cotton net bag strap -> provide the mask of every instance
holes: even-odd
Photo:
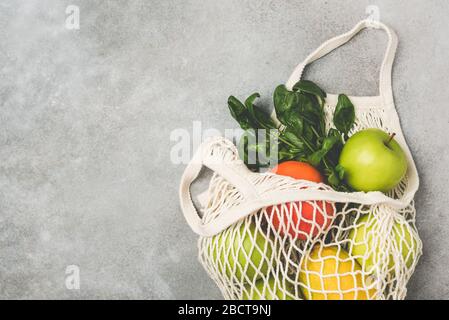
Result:
[[[392,70],[398,43],[398,38],[395,32],[389,27],[382,22],[367,19],[361,21],[352,29],[348,32],[330,39],[325,42],[313,52],[301,63],[296,67],[286,83],[287,89],[291,90],[296,83],[301,80],[303,72],[306,66],[317,60],[350,41],[353,37],[366,28],[384,30],[388,37],[388,42],[386,51],[381,65],[379,83],[379,97],[355,97],[354,102],[356,109],[358,104],[369,105],[373,98],[377,98],[379,105],[375,106],[379,109],[372,112],[384,112],[383,121],[388,122],[390,127],[396,135],[396,139],[406,153],[408,164],[407,181],[407,185],[400,198],[402,204],[400,208],[407,206],[413,199],[415,194],[419,187],[419,179],[415,163],[409,149],[402,131],[399,118],[395,108],[392,84]],[[273,110],[272,118],[279,123]]]
[[[380,96],[383,102],[380,107],[384,109],[385,115],[391,123],[397,135],[397,140],[403,148],[407,156],[408,162],[408,182],[401,198],[392,198],[380,192],[358,192],[350,193],[336,192],[326,185],[310,186],[306,189],[293,179],[274,175],[253,173],[247,169],[232,142],[220,137],[204,142],[197,151],[182,176],[179,192],[180,202],[186,220],[193,231],[199,235],[205,237],[216,235],[247,216],[262,208],[281,203],[310,200],[320,200],[336,202],[354,203],[366,205],[387,205],[397,210],[407,207],[411,202],[418,187],[418,178],[414,162],[401,131],[399,120],[394,107],[391,83],[391,71],[397,44],[397,38],[393,31],[384,24],[365,20],[359,23],[349,32],[328,40],[298,65],[285,85],[290,89],[301,78],[304,68],[310,63],[322,57],[350,40],[359,32],[365,28],[370,27],[380,28],[386,31],[389,39],[387,51],[381,67],[380,84]],[[217,208],[221,211],[214,218],[207,221],[201,218],[192,200],[190,192],[190,186],[198,176],[203,166],[208,167],[217,175],[222,177],[240,193],[240,201]],[[282,191],[278,186],[283,185]]]
[[[398,38],[394,31],[386,25],[380,22],[369,20],[362,20],[352,29],[348,32],[330,39],[325,42],[313,52],[301,63],[296,67],[286,83],[286,86],[290,91],[293,87],[302,77],[303,72],[306,66],[328,54],[348,42],[361,31],[367,28],[371,28],[384,30],[387,34],[388,38],[388,43],[385,55],[382,64],[380,72],[380,79],[379,83],[380,91],[380,96],[386,99],[383,103],[388,104],[394,104],[393,99],[391,78],[392,68],[398,43]]]

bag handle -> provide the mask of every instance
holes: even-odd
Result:
[[[217,137],[213,140],[203,143],[199,148],[186,168],[182,177],[179,192],[180,204],[186,220],[193,231],[201,236],[207,237],[215,235],[252,213],[262,208],[283,203],[312,200],[317,201],[344,202],[358,203],[368,205],[388,205],[396,209],[401,209],[408,205],[412,198],[399,199],[393,199],[380,192],[371,192],[367,194],[362,192],[346,193],[329,190],[312,190],[304,189],[299,192],[295,190],[285,190],[281,192],[277,190],[267,190],[261,194],[257,190],[251,177],[258,174],[251,172],[239,158],[231,160],[214,155],[214,151],[221,150],[225,144],[236,155],[238,154],[232,142],[221,137]],[[193,203],[190,192],[190,186],[200,173],[203,166],[206,166],[225,179],[242,193],[244,200],[239,204],[227,209],[225,214],[221,214],[207,223],[203,222]],[[214,143],[219,147],[214,150]],[[281,177],[285,179],[293,179],[286,177]]]
[[[237,188],[243,195],[247,199],[258,199],[259,196],[254,187],[246,177],[251,173],[240,159],[234,160],[225,160],[219,157],[214,157],[212,147],[216,142],[225,142],[234,154],[239,154],[232,143],[220,137],[218,137],[200,145],[198,149],[186,168],[182,177],[179,192],[180,204],[186,220],[189,225],[194,232],[201,235],[213,235],[223,231],[222,227],[214,222],[208,224],[204,224],[192,200],[190,190],[190,186],[196,179],[204,166],[217,173]],[[229,225],[236,221],[232,220]]]
[[[307,65],[326,55],[341,46],[348,42],[363,29],[368,28],[382,29],[388,34],[388,44],[381,68],[380,73],[379,88],[380,96],[384,99],[384,103],[393,103],[392,83],[391,82],[392,68],[398,43],[398,39],[394,31],[385,24],[371,20],[361,20],[354,28],[348,32],[330,39],[325,42],[313,52],[301,63],[297,66],[291,75],[286,84],[287,89],[291,90],[296,83],[301,79],[304,70]]]

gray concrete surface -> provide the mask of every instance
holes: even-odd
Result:
[[[76,299],[80,298],[217,299],[220,293],[196,260],[196,238],[184,221],[177,201],[177,188],[184,165],[173,165],[170,160],[170,133],[177,128],[192,130],[192,121],[201,121],[203,128],[225,129],[236,127],[226,109],[226,97],[231,94],[243,97],[257,90],[268,100],[275,86],[285,81],[294,66],[326,39],[349,29],[365,15],[365,8],[371,4],[379,6],[381,19],[396,30],[401,40],[394,72],[395,96],[404,131],[416,160],[422,183],[416,198],[418,213],[417,221],[425,252],[409,286],[409,299],[449,299],[449,216],[448,185],[449,141],[447,137],[449,120],[448,59],[449,2],[445,0],[413,0],[383,1],[345,0],[282,1],[266,0],[180,1],[96,1],[2,0],[0,6],[0,298]],[[363,33],[347,46],[310,67],[306,77],[320,83],[326,90],[356,95],[377,94],[377,75],[386,40],[384,34],[373,31]],[[67,265],[80,266],[81,290],[67,290],[65,283]],[[65,27],[66,7],[72,4],[80,7],[80,30],[69,30]]]

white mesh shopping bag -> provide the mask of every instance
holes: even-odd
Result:
[[[373,97],[350,97],[356,109],[356,124],[353,132],[368,128],[379,128],[387,132],[396,132],[396,140],[405,152],[408,163],[407,175],[396,188],[387,194],[379,192],[338,192],[324,184],[300,180],[268,173],[254,173],[247,169],[232,142],[220,137],[211,139],[203,143],[184,172],[180,188],[180,202],[185,217],[191,228],[200,236],[198,244],[200,261],[227,299],[404,299],[406,295],[406,286],[422,253],[422,245],[416,230],[413,198],[419,183],[416,167],[403,135],[394,104],[391,83],[391,71],[398,40],[393,31],[383,24],[364,20],[347,33],[329,40],[321,46],[296,68],[286,85],[289,90],[300,79],[305,66],[347,42],[360,31],[368,26],[384,29],[389,39],[387,51],[382,65],[380,77],[380,95]],[[204,166],[213,171],[206,199],[199,213],[192,202],[190,186]],[[329,94],[326,100],[326,113],[329,126],[337,100],[336,96]]]

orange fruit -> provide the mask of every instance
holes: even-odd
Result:
[[[305,180],[314,182],[319,183],[323,182],[322,176],[321,176],[320,172],[311,165],[307,163],[303,162],[293,161],[288,161],[280,164],[270,171],[276,174],[284,176],[288,176],[298,180]]]
[[[279,234],[284,235],[288,234],[294,239],[305,240],[309,237],[315,237],[322,231],[327,230],[331,223],[333,217],[335,213],[334,208],[331,203],[323,201],[300,201],[302,202],[288,203],[281,205],[267,207],[267,212],[271,217],[271,221],[274,228]],[[288,176],[300,180],[306,180],[318,183],[322,182],[322,177],[319,171],[309,164],[295,161],[288,161],[280,164],[271,171],[279,175]]]

